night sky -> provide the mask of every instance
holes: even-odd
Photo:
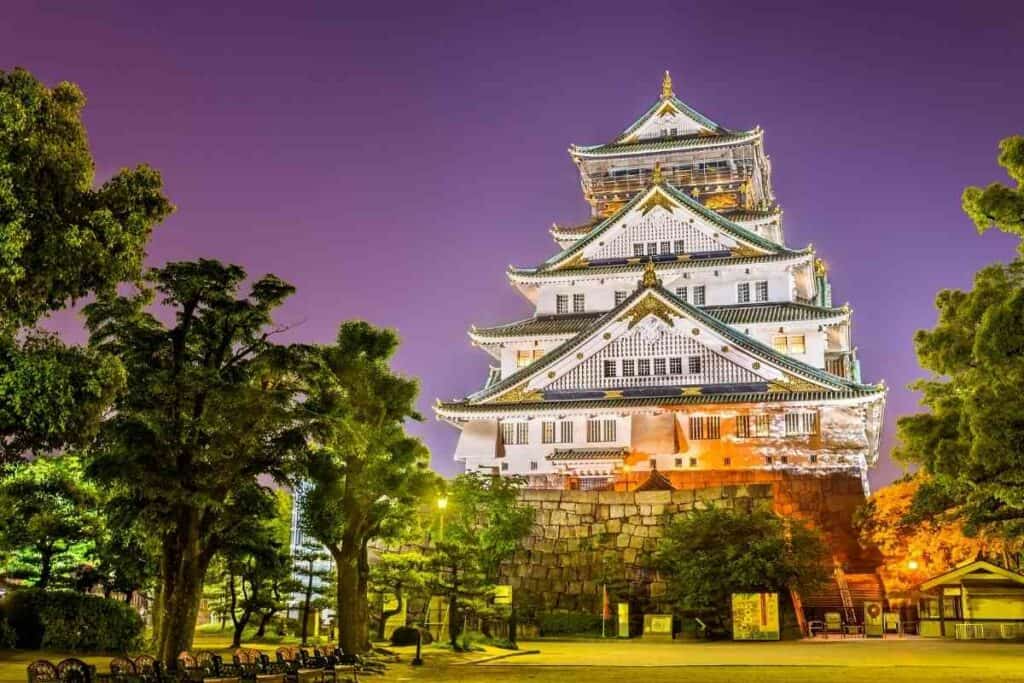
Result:
[[[278,317],[294,340],[329,342],[341,320],[358,317],[399,330],[404,341],[395,363],[402,372],[421,377],[424,424],[413,427],[431,446],[435,467],[451,475],[457,431],[432,419],[433,398],[461,396],[483,385],[490,357],[469,345],[466,328],[526,317],[532,310],[504,279],[507,264],[532,266],[555,252],[547,227],[584,219],[588,215],[566,147],[609,141],[657,99],[662,71],[671,69],[678,97],[727,128],[762,126],[790,246],[813,244],[830,266],[836,305],[850,301],[865,382],[885,378],[890,387],[882,461],[871,476],[880,485],[901,471],[888,460],[896,417],[915,410],[916,397],[903,387],[920,374],[911,344],[914,330],[935,324],[934,294],[943,287],[967,287],[977,268],[1012,256],[1013,240],[997,233],[979,236],[958,207],[962,187],[1006,179],[995,163],[998,139],[1024,130],[1024,2],[855,2],[841,3],[649,2],[438,3],[350,2],[160,2],[6,2],[0,15],[0,70],[23,65],[49,84],[68,79],[79,84],[90,100],[85,115],[101,181],[120,167],[146,161],[161,170],[177,212],[156,231],[148,263],[210,256],[243,265],[252,276],[273,271],[299,289]],[[83,338],[73,319],[63,315],[55,321],[73,339]]]

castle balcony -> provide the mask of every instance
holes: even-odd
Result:
[[[663,170],[663,175],[667,182],[679,188],[698,188],[702,191],[712,192],[738,189],[754,175],[751,168],[738,167],[734,169],[720,168],[702,170],[686,169],[677,169]],[[608,174],[586,177],[584,181],[584,188],[588,195],[598,199],[607,200],[617,198],[625,200],[646,189],[650,186],[651,169],[632,169],[629,174]]]

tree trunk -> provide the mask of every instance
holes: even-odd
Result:
[[[52,577],[52,567],[53,553],[52,549],[46,548],[40,549],[40,577],[37,583],[37,588],[44,589],[48,587]]]
[[[268,609],[267,611],[261,614],[259,625],[255,635],[256,638],[261,638],[265,637],[266,629],[277,610],[275,609]]]
[[[387,610],[383,609],[383,597],[381,604],[381,616],[378,625],[378,633],[377,631],[378,640],[384,640],[388,637],[385,631],[386,623],[390,617],[400,613],[403,607],[402,603],[403,593],[401,584],[396,584],[394,592],[394,596],[397,602],[397,606],[395,610]]]
[[[458,651],[458,646],[457,639],[461,630],[460,626],[458,597],[459,593],[458,574],[458,566],[451,566],[451,590],[449,596],[449,606],[448,611],[450,644],[453,651]]]
[[[202,593],[202,586],[209,563],[209,552],[204,553],[199,541],[199,521],[194,511],[179,515],[179,525],[165,540],[161,564],[165,570],[162,577],[159,631],[156,643],[157,657],[168,667],[173,667],[178,654],[191,647]]]
[[[366,620],[365,594],[360,594],[360,548],[355,542],[343,542],[340,547],[335,547],[331,549],[337,567],[337,606],[338,644],[345,654],[358,654],[365,651],[368,638],[368,628]]]
[[[308,637],[308,619],[312,600],[314,576],[313,573],[313,561],[310,561],[308,578],[304,596],[303,606],[301,612],[300,641],[302,645],[306,645]]]
[[[368,597],[369,591],[369,581],[370,567],[368,559],[368,539],[364,539],[360,545],[358,566],[357,601],[359,612],[359,622],[362,626],[360,633],[363,647],[360,651],[368,651],[372,649],[369,633],[370,610]]]

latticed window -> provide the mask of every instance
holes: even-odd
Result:
[[[654,375],[666,375],[666,358],[654,358],[653,361]]]
[[[581,313],[585,311],[585,295],[581,293],[573,295],[573,312],[577,313]]]
[[[688,359],[688,366],[689,374],[700,374],[702,371],[702,360],[700,356],[689,356]]]
[[[524,422],[516,423],[516,440],[517,444],[528,444],[528,424]]]
[[[569,299],[568,295],[564,294],[557,294],[556,297],[556,312],[559,314],[567,314],[569,311]]]
[[[638,376],[649,376],[651,373],[651,364],[650,359],[637,359],[637,372]]]
[[[555,443],[555,423],[546,421],[542,423],[542,444],[548,444]]]
[[[673,249],[674,253],[679,254],[685,253],[685,245],[684,240],[675,240]]]
[[[658,246],[657,242],[647,242],[647,256],[653,256],[657,254],[657,246]]]
[[[804,354],[806,351],[805,335],[777,335],[773,337],[773,347],[777,352],[787,354]]]
[[[635,361],[632,359],[622,359],[622,377],[631,377],[635,376]]]
[[[764,414],[756,414],[752,415],[741,415],[736,417],[737,436],[743,438],[766,437],[770,435],[771,420],[770,415]]]
[[[594,419],[587,422],[587,441],[591,443],[612,442],[616,440],[616,421],[613,419]]]
[[[768,281],[759,281],[755,283],[755,300],[758,302],[764,302],[768,301]]]
[[[660,254],[671,254],[671,241],[662,241],[660,244]]]
[[[522,368],[527,366],[544,355],[544,351],[541,349],[534,349],[530,350],[518,350],[516,353],[516,364],[517,368]]]
[[[693,299],[692,303],[695,305],[702,306],[706,304],[706,298],[705,294],[706,290],[704,285],[698,285],[693,287]]]
[[[750,303],[750,283],[745,282],[737,284],[737,303]]]
[[[687,287],[679,287],[674,291],[677,297],[684,301],[688,301],[687,292]]]
[[[689,417],[690,435],[691,440],[711,440],[720,438],[720,418],[717,416],[693,416]]]
[[[614,296],[615,305],[617,306],[626,300],[628,296],[628,291],[615,291]]]
[[[504,422],[501,424],[502,434],[502,442],[506,445],[520,445],[528,443],[528,424],[525,422]]]
[[[786,432],[787,436],[802,435],[813,435],[819,432],[818,415],[816,412],[802,412],[800,413],[788,413],[785,417]]]
[[[561,439],[562,443],[572,443],[572,423],[567,420],[562,420],[561,429]]]
[[[633,255],[639,257],[644,255],[644,243],[633,243]]]
[[[678,357],[669,358],[670,373],[674,375],[680,375],[683,373],[682,366],[682,358]]]
[[[562,421],[560,424],[560,439],[561,443],[572,443],[573,439],[573,422],[569,421]]]
[[[603,360],[603,373],[606,378],[612,377],[616,377],[616,360]]]

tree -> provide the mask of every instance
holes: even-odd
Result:
[[[406,419],[420,419],[413,406],[418,392],[418,382],[394,374],[388,364],[398,345],[398,336],[391,330],[379,329],[359,320],[341,324],[335,345],[310,348],[310,354],[320,364],[320,371],[310,378],[303,410],[313,417],[307,475],[309,485],[302,498],[302,521],[305,531],[323,545],[331,555],[337,571],[337,613],[340,647],[348,654],[362,652],[369,647],[367,594],[369,577],[368,544],[375,539],[385,537],[412,520],[414,504],[430,491],[437,477],[429,469],[429,453],[420,441],[406,435],[404,425]]]
[[[921,393],[926,412],[900,418],[897,423],[899,443],[894,455],[899,460],[921,464],[928,476],[915,495],[915,507],[920,514],[940,514],[952,509],[963,521],[965,533],[974,534],[989,530],[1009,539],[1024,535],[1024,358],[1024,263],[1019,255],[1013,262],[988,266],[976,274],[972,291],[944,290],[937,295],[938,321],[932,330],[919,330],[913,338],[919,362],[933,376],[910,385]],[[984,190],[972,187],[964,191],[963,206],[982,232],[991,227],[1024,237],[1021,227],[1024,222],[1024,138],[1017,136],[1002,141],[999,161],[1019,184],[1014,190],[994,183]]]
[[[53,451],[68,444],[81,445],[92,435],[97,420],[124,383],[116,362],[101,354],[62,344],[56,337],[30,329],[43,316],[89,294],[113,292],[118,283],[138,279],[150,232],[174,209],[163,194],[159,173],[146,166],[123,170],[96,189],[93,184],[94,164],[80,116],[86,100],[76,86],[65,82],[50,90],[24,70],[0,71],[0,458],[14,458],[27,451]]]
[[[423,553],[413,550],[406,551],[383,551],[371,566],[370,573],[370,589],[378,598],[377,640],[383,640],[389,636],[385,631],[388,619],[400,613],[406,606],[406,602],[410,597],[422,595],[429,583],[430,574],[427,570],[428,559]],[[386,607],[389,598],[393,599],[395,607],[390,610]]]
[[[929,515],[922,518],[913,507],[913,502],[925,476],[919,473],[888,485],[874,492],[866,504],[858,511],[855,521],[863,545],[878,549],[884,559],[879,571],[888,591],[904,591],[914,587],[923,581],[965,561],[973,560],[980,555],[1002,557],[1008,548],[999,538],[988,539],[966,536],[963,532],[961,522],[952,515]]]
[[[203,582],[211,561],[243,524],[258,514],[273,515],[273,492],[257,478],[270,477],[285,482],[292,459],[304,442],[300,421],[296,418],[297,384],[293,350],[272,344],[271,314],[292,291],[292,287],[270,274],[254,282],[247,296],[237,296],[246,275],[242,268],[209,260],[172,263],[148,273],[147,284],[131,295],[105,297],[85,308],[91,348],[119,357],[127,372],[127,389],[116,402],[116,411],[103,423],[91,454],[90,473],[134,503],[139,521],[159,545],[159,579],[154,620],[158,657],[169,666],[180,651],[191,647]],[[148,310],[155,291],[161,293],[161,312],[174,316],[168,326]]]
[[[309,616],[313,610],[319,610],[329,606],[330,602],[327,597],[328,582],[335,580],[334,574],[329,565],[330,557],[322,547],[314,543],[305,543],[293,552],[293,571],[298,583],[298,589],[301,593],[301,601],[299,605],[301,645],[307,645]]]
[[[502,563],[511,558],[521,541],[531,530],[536,515],[533,508],[518,501],[523,483],[521,479],[470,473],[457,476],[451,483],[447,495],[449,513],[442,537],[439,532],[432,560],[438,571],[436,589],[447,597],[449,614],[449,639],[454,650],[459,648],[457,640],[466,619],[471,613],[486,616],[494,612],[491,596],[500,576]]]
[[[655,555],[653,564],[667,583],[666,595],[682,609],[699,613],[711,623],[724,627],[730,623],[731,594],[739,592],[784,591],[792,589],[802,592],[814,592],[827,578],[827,549],[819,534],[796,520],[785,520],[765,510],[758,509],[748,512],[710,508],[680,517],[667,527]]]
[[[70,454],[55,458],[38,458],[32,461],[6,465],[0,479],[0,548],[9,552],[23,554],[22,559],[35,570],[31,577],[38,588],[48,588],[55,577],[55,565],[69,553],[83,544],[97,536],[100,521],[97,512],[98,496],[94,487],[84,479],[81,462]]]

